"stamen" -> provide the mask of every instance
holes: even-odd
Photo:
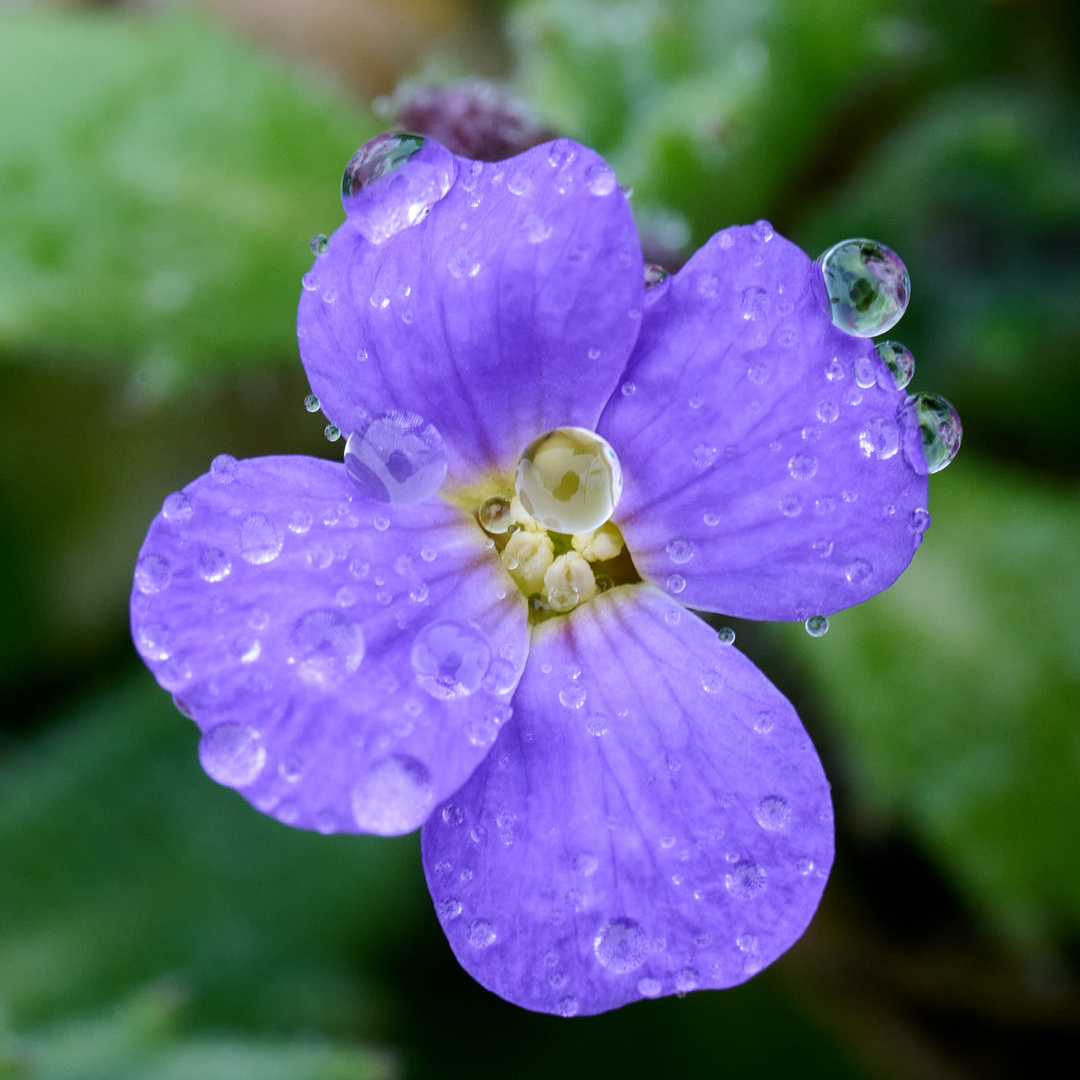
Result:
[[[511,535],[501,554],[501,560],[525,596],[531,596],[543,590],[546,571],[554,561],[554,544],[547,532],[536,532],[522,529]]]
[[[600,562],[616,558],[622,551],[625,545],[621,532],[613,522],[609,521],[593,531],[576,534],[571,537],[571,546],[589,562]]]
[[[548,605],[552,610],[562,613],[569,612],[581,603],[593,598],[598,591],[591,566],[578,552],[571,551],[559,556],[554,560],[544,575],[544,589]]]

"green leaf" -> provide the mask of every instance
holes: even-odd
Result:
[[[0,1032],[0,1075],[32,1080],[387,1080],[399,1074],[393,1058],[387,1054],[306,1039],[291,1042],[187,1035],[176,1031],[182,997],[166,982],[148,988],[120,1004],[96,1013],[64,1020],[18,1037]]]
[[[1075,492],[988,469],[963,452],[956,463],[930,482],[934,522],[912,564],[896,585],[866,604],[834,617],[828,636],[817,641],[790,627],[784,636],[802,661],[842,741],[837,744],[864,810],[885,815],[912,829],[985,918],[1021,943],[1043,944],[1080,929],[1080,861],[1074,858],[1076,822],[1080,820],[1080,730],[1080,564],[1077,560],[1080,511]]]
[[[0,877],[0,996],[20,1028],[113,1000],[170,971],[191,994],[195,1022],[336,1033],[363,1028],[374,989],[360,981],[346,959],[369,957],[406,936],[430,905],[422,881],[416,837],[398,841],[352,836],[324,836],[292,830],[256,812],[236,794],[209,781],[197,763],[197,732],[144,671],[121,690],[100,699],[0,767],[0,848],[4,853],[4,873]]]
[[[955,77],[982,48],[981,19],[968,19],[961,50],[947,49],[945,37],[910,0],[890,0],[869,6],[856,0],[811,4],[798,0],[753,5],[730,0],[672,0],[666,3],[626,3],[603,0],[529,0],[518,7],[511,25],[520,79],[534,103],[555,125],[608,155],[622,182],[633,187],[638,222],[672,248],[700,242],[721,226],[774,214],[788,200],[800,201],[808,172],[828,171],[829,147],[843,130],[842,148],[861,146],[887,128],[904,101],[948,69]]]
[[[83,358],[94,354],[135,365],[162,395],[213,365],[249,366],[294,358],[299,278],[311,261],[307,243],[315,231],[330,231],[342,218],[336,180],[353,149],[375,131],[372,117],[186,11],[170,10],[156,14],[9,12],[0,15],[0,343],[0,352]]]
[[[972,85],[938,96],[903,125],[835,197],[812,217],[801,236],[816,251],[847,235],[870,235],[892,245],[906,261],[913,284],[911,309],[894,333],[916,352],[920,386],[944,393],[960,409],[972,438],[997,454],[1025,455],[1055,469],[1080,465],[1080,429],[1075,422],[1075,403],[1080,397],[1080,257],[1080,103],[1075,96],[1013,84]]]

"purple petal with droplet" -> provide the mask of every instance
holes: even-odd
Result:
[[[642,332],[626,374],[623,393],[613,396],[597,429],[619,453],[625,489],[616,517],[641,574],[674,591],[689,606],[750,618],[790,620],[831,613],[867,599],[892,583],[909,563],[922,534],[911,527],[912,512],[927,505],[927,479],[916,474],[902,453],[899,414],[905,393],[874,383],[878,362],[872,343],[836,330],[814,289],[816,266],[797,246],[757,225],[720,232],[677,274],[649,293]],[[856,365],[871,386],[864,388],[856,381]]]
[[[815,751],[792,706],[739,651],[721,643],[705,623],[647,584],[619,589],[535,630],[529,663],[515,697],[515,715],[472,778],[434,813],[421,831],[425,874],[451,947],[466,970],[498,995],[530,1009],[566,1015],[597,1013],[646,997],[739,984],[783,953],[802,933],[817,907],[833,857],[833,820],[828,786]]]
[[[565,139],[491,165],[459,158],[456,182],[423,221],[373,246],[347,222],[332,235],[327,252],[316,260],[301,297],[298,321],[301,357],[326,415],[347,435],[360,417],[396,409],[418,414],[437,428],[448,448],[450,482],[473,482],[481,470],[512,468],[525,445],[545,430],[564,425],[594,426],[625,365],[639,329],[643,299],[643,264],[632,215],[610,169],[596,153]]]
[[[403,833],[418,827],[436,803],[464,783],[511,714],[510,699],[528,652],[528,633],[525,601],[490,551],[473,519],[440,501],[394,508],[360,499],[341,464],[305,457],[272,457],[227,463],[185,487],[182,501],[171,496],[152,524],[140,554],[130,608],[135,645],[159,681],[203,732],[199,755],[212,778],[237,788],[254,806],[291,825],[328,832]]]

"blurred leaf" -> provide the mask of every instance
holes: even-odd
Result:
[[[560,128],[608,154],[622,181],[635,189],[634,206],[647,237],[658,236],[661,246],[680,247],[692,238],[699,243],[721,226],[775,213],[784,194],[804,184],[804,175],[832,136],[835,157],[854,153],[887,127],[910,94],[921,91],[933,73],[959,75],[984,47],[981,20],[969,18],[963,32],[964,51],[951,50],[947,36],[923,14],[928,5],[897,0],[868,5],[857,0],[813,4],[792,0],[753,5],[734,0],[630,0],[528,0],[517,9],[512,26],[521,81],[539,109]]]
[[[120,1005],[99,1013],[63,1021],[18,1038],[10,1035],[0,1045],[0,1075],[36,1080],[387,1080],[398,1074],[391,1056],[355,1048],[335,1047],[309,1039],[293,1042],[182,1036],[175,1029],[180,998],[166,983],[147,989]]]
[[[973,440],[1008,459],[1031,454],[1046,466],[1075,468],[1080,462],[1080,430],[1075,422],[1076,401],[1080,400],[1080,171],[1080,102],[1065,94],[1000,83],[967,87],[938,97],[897,131],[827,207],[814,216],[806,230],[812,250],[822,249],[845,235],[872,235],[899,250],[914,281],[912,306],[897,332],[917,353],[921,386],[945,393],[958,407]]]
[[[42,712],[39,693],[65,692],[63,683],[98,666],[119,648],[128,659],[127,605],[134,562],[146,530],[166,495],[207,470],[214,455],[305,452],[340,457],[341,451],[322,438],[323,421],[301,407],[307,381],[298,361],[291,369],[203,379],[198,387],[155,407],[146,401],[140,383],[115,371],[58,371],[44,366],[0,365],[0,556],[6,574],[0,585],[0,703],[22,698],[36,715]],[[16,724],[18,709],[0,704],[0,724]]]
[[[1075,493],[984,468],[964,452],[955,465],[931,481],[934,523],[911,567],[891,589],[866,604],[835,617],[827,637],[817,641],[790,627],[784,636],[804,664],[843,740],[838,747],[864,809],[897,819],[924,841],[939,865],[991,922],[1020,942],[1039,945],[1080,930],[1080,862],[1072,856],[1080,810],[1080,620],[1080,565],[1077,561],[1080,507]]]
[[[336,180],[351,152],[375,131],[371,117],[182,9],[155,14],[3,12],[0,26],[0,353],[97,354],[135,364],[160,396],[209,366],[261,364],[295,357],[295,309],[301,275],[311,260],[306,244],[316,230],[330,231],[342,218]]]
[[[255,812],[238,795],[211,782],[198,767],[195,726],[184,720],[146,672],[121,690],[98,701],[0,767],[0,849],[4,854],[4,874],[0,878],[0,995],[19,1028],[114,999],[169,971],[191,992],[196,1022],[338,1033],[369,1024],[380,1008],[372,988],[362,985],[347,962],[394,947],[429,907],[415,837],[399,841],[297,832]]]

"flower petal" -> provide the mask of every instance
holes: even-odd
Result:
[[[484,985],[512,1002],[539,1011],[589,1015],[646,997],[738,984],[783,953],[803,932],[818,904],[833,857],[833,824],[828,786],[814,749],[791,705],[744,656],[650,584],[617,589],[536,630],[528,666],[515,698],[515,716],[472,777],[422,828],[422,849],[428,884],[452,948],[463,966]]]
[[[926,525],[927,482],[911,468],[903,451],[898,411],[906,396],[890,384],[861,386],[883,370],[871,342],[846,335],[833,326],[814,289],[816,267],[802,251],[761,223],[720,232],[677,274],[648,294],[642,333],[628,369],[622,393],[614,395],[597,428],[621,457],[625,488],[616,518],[641,574],[665,586],[689,606],[749,618],[790,620],[834,612],[862,601],[889,586],[909,563]]]
[[[639,330],[643,293],[642,258],[630,209],[609,167],[593,151],[563,139],[496,164],[458,160],[457,181],[424,220],[377,245],[367,242],[347,221],[336,231],[306,279],[297,319],[301,354],[312,387],[328,417],[347,435],[362,416],[400,409],[419,415],[437,427],[448,448],[450,482],[473,482],[482,469],[512,469],[525,445],[542,432],[565,424],[593,428],[623,369]]]
[[[160,683],[203,731],[199,754],[210,777],[239,790],[256,807],[291,825],[328,832],[402,833],[416,828],[439,800],[459,787],[484,756],[510,711],[510,698],[529,650],[526,604],[468,516],[438,500],[411,507],[383,507],[355,496],[342,464],[302,457],[216,458],[211,472],[169,497],[151,526],[136,567],[131,613],[134,643]]]

